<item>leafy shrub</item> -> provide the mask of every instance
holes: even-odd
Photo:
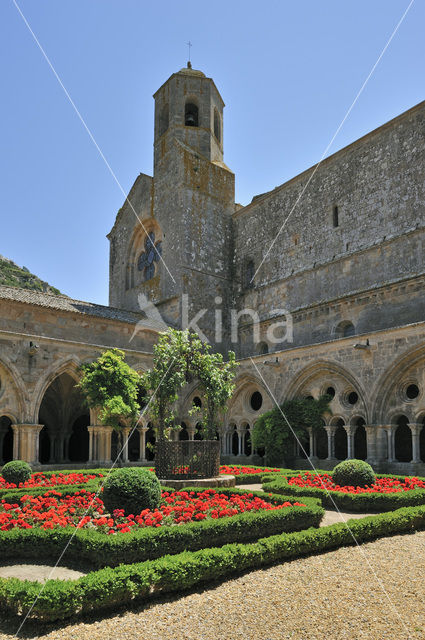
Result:
[[[336,465],[331,475],[334,483],[340,486],[348,486],[361,487],[372,486],[376,481],[376,476],[371,466],[363,460],[353,459],[345,460]]]
[[[9,483],[13,483],[18,486],[20,482],[24,483],[25,481],[30,479],[32,472],[30,465],[26,462],[21,460],[15,460],[9,462],[5,464],[2,470],[2,475],[5,481]]]
[[[298,398],[287,400],[281,405],[259,416],[251,433],[253,449],[265,448],[266,465],[281,466],[283,462],[290,467],[292,456],[294,433],[304,445],[308,442],[308,436],[306,428],[310,427],[314,429],[321,427],[323,414],[330,411],[329,406],[330,396],[324,395],[318,399]]]
[[[126,515],[133,514],[140,514],[141,510],[148,509],[153,510],[158,507],[161,499],[161,486],[157,477],[151,472],[136,468],[122,468],[112,472],[105,482],[102,497],[104,503],[107,510],[111,513],[116,509],[123,509]]]

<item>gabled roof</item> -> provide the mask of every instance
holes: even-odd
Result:
[[[32,305],[49,309],[86,315],[125,323],[134,324],[140,322],[147,330],[160,331],[164,331],[164,325],[147,316],[142,312],[138,313],[107,306],[72,299],[66,296],[49,294],[36,291],[4,286],[0,286],[0,300],[7,300]]]

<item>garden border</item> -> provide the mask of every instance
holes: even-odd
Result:
[[[194,552],[186,552],[149,561],[98,570],[76,580],[49,580],[40,592],[40,583],[8,578],[0,579],[0,610],[15,615],[25,615],[31,608],[30,617],[46,621],[62,620],[73,616],[102,611],[130,604],[148,601],[153,597],[187,590],[206,582],[223,579],[281,561],[368,541],[393,534],[412,532],[425,529],[425,506],[399,509],[395,512],[372,516],[357,520],[350,520],[350,528],[341,523],[318,529],[310,529],[294,533],[287,533],[267,537],[250,544],[231,544],[218,548],[209,548]]]
[[[299,531],[309,527],[318,527],[324,513],[319,500],[307,497],[303,502],[307,506],[271,511],[245,512],[235,516],[187,523],[172,527],[144,528],[111,536],[91,529],[59,528],[47,530],[37,528],[29,529],[14,528],[8,531],[0,531],[0,556],[5,557],[13,556],[20,560],[33,559],[36,551],[38,561],[59,556],[68,541],[69,543],[61,563],[74,564],[77,560],[80,564],[96,568],[149,560],[168,554],[176,554],[189,549],[193,551],[208,547],[220,546],[237,541],[247,541],[257,540],[263,536],[281,533],[285,531]],[[295,502],[292,497],[234,488],[221,488],[217,492],[225,495],[250,493],[267,501],[279,504],[288,501]],[[188,487],[183,490],[203,493],[206,488]],[[173,491],[163,487],[163,491]]]
[[[353,494],[337,491],[327,491],[321,488],[300,487],[288,484],[286,477],[295,477],[307,470],[289,473],[284,477],[275,478],[268,475],[262,477],[263,491],[282,495],[295,497],[299,500],[309,497],[314,497],[320,499],[323,507],[332,509],[336,506],[340,509],[352,512],[374,512],[391,511],[406,507],[413,507],[425,504],[425,489],[414,489],[407,491],[388,493],[367,493]],[[400,480],[404,480],[407,476],[387,474],[376,474],[376,478],[390,478]],[[330,472],[317,471],[318,474]],[[309,474],[316,475],[316,471]]]

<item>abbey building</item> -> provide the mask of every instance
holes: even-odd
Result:
[[[149,366],[153,344],[162,327],[197,327],[218,350],[235,349],[240,362],[235,393],[220,431],[223,458],[248,461],[251,455],[250,430],[257,416],[277,402],[299,395],[316,397],[325,392],[332,396],[331,411],[319,433],[309,435],[307,453],[319,468],[333,467],[336,460],[350,457],[367,458],[378,470],[425,473],[425,297],[424,293],[425,159],[425,102],[416,106],[271,191],[255,197],[246,207],[235,203],[233,171],[224,163],[223,101],[212,79],[189,67],[176,72],[155,92],[154,176],[139,174],[110,231],[110,298],[108,308],[63,297],[0,286],[0,454],[4,460],[18,457],[42,464],[105,463],[115,454],[112,434],[89,414],[74,387],[80,363],[95,358],[104,347],[119,347],[126,351],[128,362],[141,371]],[[194,385],[180,400],[180,438],[197,438],[196,420],[189,412],[193,403],[203,403]],[[144,447],[153,434],[148,423],[133,434],[125,454],[130,461],[144,462],[150,451]],[[308,464],[294,442],[293,461],[297,467]]]

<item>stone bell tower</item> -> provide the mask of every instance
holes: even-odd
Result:
[[[187,67],[173,74],[155,93],[154,156],[154,178],[140,174],[128,196],[139,219],[135,215],[128,203],[124,205],[109,236],[111,243],[110,278],[110,305],[138,311],[141,293],[154,303],[165,321],[177,327],[185,327],[196,314],[201,314],[198,324],[210,341],[226,348],[228,333],[225,320],[222,336],[219,340],[215,329],[217,314],[231,306],[233,251],[231,221],[234,210],[234,175],[223,162],[223,101],[213,81],[200,71],[192,69],[189,62]]]
[[[197,151],[212,162],[223,163],[223,111],[224,103],[212,79],[206,77],[203,72],[192,69],[189,61],[188,66],[173,75],[154,93],[155,105],[154,162],[155,169],[168,150],[173,139],[177,139]]]

